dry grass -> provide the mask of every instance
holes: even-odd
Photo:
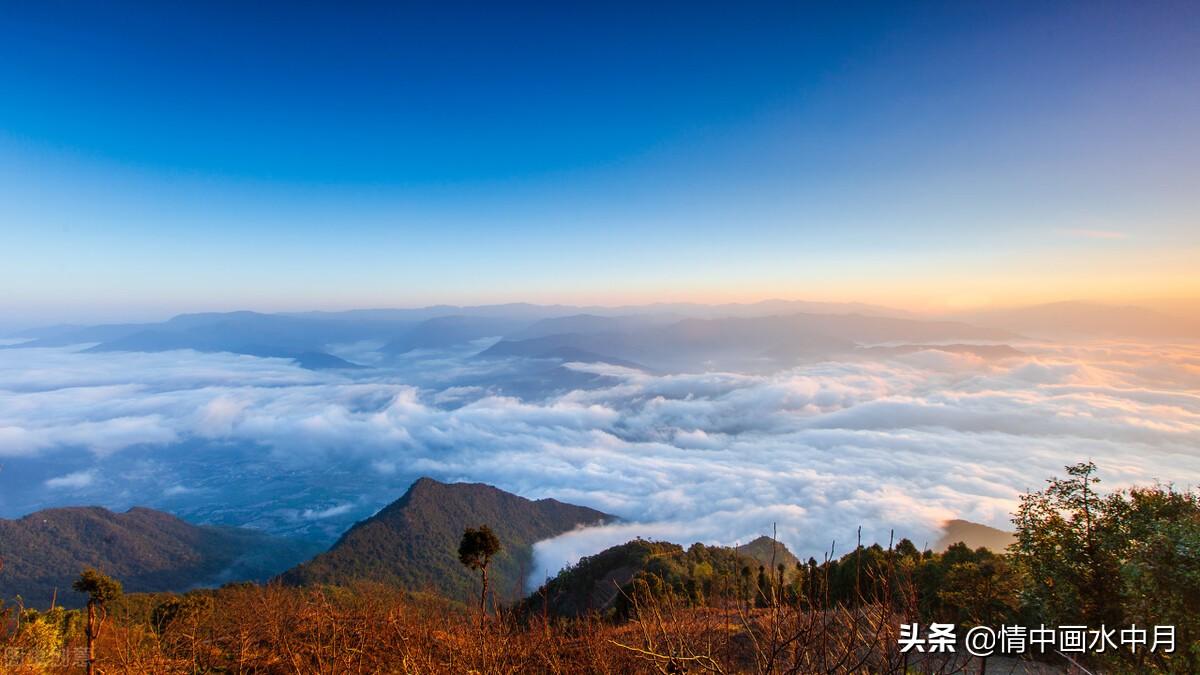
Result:
[[[487,674],[764,673],[977,673],[984,664],[959,655],[919,657],[898,652],[899,625],[918,620],[913,586],[889,569],[872,578],[864,572],[860,578],[872,595],[843,606],[819,597],[740,597],[726,592],[700,608],[640,592],[638,585],[624,598],[632,609],[628,619],[618,623],[591,616],[567,620],[494,608],[485,614],[430,596],[417,596],[384,586],[364,584],[349,588],[296,588],[244,585],[178,596],[130,597],[115,606],[97,649],[99,673],[206,673],[328,675],[379,673],[474,673]],[[2,623],[0,671],[18,673],[79,673],[82,638],[67,618],[56,623],[28,619],[19,627],[11,615]],[[986,672],[1025,672],[1021,665],[995,663]],[[75,664],[63,664],[59,654],[74,655]]]

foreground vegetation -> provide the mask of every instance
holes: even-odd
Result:
[[[1200,503],[1195,494],[1160,485],[1102,495],[1096,488],[1095,466],[1085,464],[1068,467],[1068,476],[1024,497],[1014,520],[1018,540],[1006,554],[958,544],[941,553],[919,550],[906,539],[889,546],[860,546],[840,558],[769,564],[728,548],[635,541],[582,560],[553,579],[535,596],[516,606],[500,607],[485,590],[486,610],[373,583],[301,588],[247,584],[176,594],[107,595],[95,610],[107,619],[95,645],[100,672],[224,673],[482,672],[482,673],[756,672],[756,673],[879,672],[978,672],[987,662],[964,655],[902,653],[898,644],[900,624],[937,621],[961,625],[1175,625],[1177,649],[1173,653],[1115,650],[1072,658],[1094,672],[1200,672]],[[45,612],[15,607],[4,609],[2,643],[9,672],[78,672],[86,654],[85,613],[57,608]],[[471,551],[493,551],[492,544],[464,552],[463,561],[485,572],[487,562]],[[1041,658],[1052,665],[1066,662],[1053,653]]]
[[[904,658],[896,648],[896,629],[902,617],[883,605],[814,613],[783,605],[764,610],[737,606],[687,609],[635,594],[636,617],[615,623],[592,615],[569,620],[504,611],[484,615],[436,598],[415,596],[388,587],[367,585],[307,589],[246,585],[169,597],[133,595],[113,604],[96,649],[99,666],[105,673],[364,673],[387,672],[424,673],[461,672],[510,673],[755,672],[904,672]],[[21,625],[7,636],[12,672],[64,672],[83,668],[82,623],[77,612],[59,609],[43,613],[25,612]],[[67,645],[69,662],[62,662],[63,647]]]

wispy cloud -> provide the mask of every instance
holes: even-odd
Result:
[[[354,509],[353,504],[340,504],[328,508],[316,510],[311,509],[307,509],[302,512],[301,517],[308,520],[321,520],[335,517],[349,513]]]
[[[52,489],[75,488],[83,488],[92,485],[95,480],[95,471],[81,471],[71,473],[58,477],[46,480],[43,484],[48,488]]]

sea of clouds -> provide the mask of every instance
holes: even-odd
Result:
[[[267,477],[286,483],[289,472],[348,472],[352,479],[295,511],[297,519],[330,519],[341,528],[394,499],[415,476],[486,482],[530,498],[552,497],[619,515],[622,523],[582,529],[537,545],[538,580],[565,563],[634,537],[731,544],[771,532],[803,556],[850,549],[860,525],[865,543],[907,536],[919,544],[936,541],[942,521],[956,517],[1004,528],[1019,497],[1071,463],[1092,459],[1109,488],[1160,480],[1190,487],[1200,479],[1200,346],[1111,342],[1074,345],[1023,344],[1024,356],[998,360],[928,350],[897,357],[815,363],[765,376],[732,373],[652,374],[612,366],[572,364],[573,369],[600,376],[588,388],[519,397],[491,384],[494,373],[521,371],[522,361],[483,362],[455,353],[361,371],[307,371],[281,359],[190,352],[94,354],[74,349],[0,349],[0,465],[17,466],[20,484],[0,466],[0,513],[65,504],[171,504],[252,496]],[[221,479],[228,489],[216,492],[189,483],[196,476],[173,468],[229,446],[257,454],[244,469]]]

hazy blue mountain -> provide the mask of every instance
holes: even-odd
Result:
[[[49,338],[77,331],[87,327],[80,324],[56,324],[54,325],[29,327],[17,330],[10,331],[5,333],[3,337],[10,338],[24,338],[28,339]]]
[[[244,343],[323,351],[326,345],[337,343],[349,343],[399,334],[414,327],[412,322],[397,320],[367,320],[333,321],[300,318],[279,314],[263,314],[251,312],[235,312],[215,315],[180,315],[165,323],[163,327],[168,330],[184,332],[195,340],[205,340],[221,344]]]
[[[358,320],[385,321],[403,321],[413,325],[431,319],[454,316],[511,319],[531,322],[546,318],[570,315],[584,311],[579,307],[563,305],[540,305],[529,303],[507,303],[503,304],[471,306],[437,305],[415,308],[392,308],[358,309],[338,311],[313,311],[284,314],[295,317],[337,321]]]
[[[501,341],[480,354],[486,357],[524,356],[531,358],[546,358],[554,354],[576,354],[578,360],[636,366],[645,369],[670,370],[698,370],[710,368],[757,370],[772,364],[766,352],[786,342],[790,343],[796,352],[812,355],[849,352],[855,347],[854,343],[825,336],[793,332],[769,334],[755,332],[755,326],[760,320],[688,320],[667,326],[644,329],[629,333],[566,334],[516,341]]]
[[[601,363],[633,369],[647,371],[651,369],[638,363],[583,350],[568,346],[562,346],[549,349],[534,356],[534,358],[553,359],[566,363]]]
[[[432,319],[422,322],[389,342],[383,347],[383,351],[397,354],[419,349],[439,349],[461,344],[484,338],[502,336],[509,332],[516,331],[527,326],[529,321],[522,319],[469,316],[447,316]]]
[[[183,314],[164,322],[148,324],[117,324],[80,327],[55,327],[22,331],[22,336],[36,338],[16,347],[45,347],[97,343],[95,351],[158,351],[187,348],[202,351],[231,351],[241,353],[252,346],[259,350],[295,353],[308,350],[322,351],[325,345],[391,337],[410,329],[416,322],[393,320],[358,320],[336,321],[298,318],[286,315],[240,311],[224,313]]]
[[[643,370],[648,370],[645,366],[632,361],[599,353],[591,350],[629,341],[618,334],[603,333],[591,335],[573,333],[547,336],[522,340],[501,340],[479,354],[482,358],[497,358],[518,357],[536,359],[553,359],[565,362],[604,363]]]
[[[402,320],[416,322],[444,316],[465,316],[521,319],[529,321],[584,315],[618,318],[650,315],[680,318],[713,318],[736,317],[745,318],[800,313],[858,314],[901,318],[914,318],[912,314],[901,310],[869,304],[783,300],[775,299],[749,303],[704,304],[700,303],[657,303],[615,306],[545,305],[521,303],[469,306],[439,305],[418,308],[376,309],[363,309],[339,311],[317,311],[288,314],[299,317],[338,320],[368,319],[377,320]]]
[[[600,362],[655,370],[693,370],[712,369],[759,370],[791,365],[799,361],[850,352],[857,346],[891,342],[928,342],[1005,339],[1013,334],[998,328],[983,328],[959,322],[920,320],[879,315],[810,313],[758,316],[758,312],[799,306],[829,308],[843,305],[770,301],[744,305],[659,305],[581,312],[572,307],[513,304],[467,308],[468,314],[425,316],[464,309],[445,306],[408,310],[358,310],[331,313],[265,314],[250,311],[184,314],[156,324],[117,324],[89,327],[61,326],[28,333],[34,340],[7,347],[14,348],[95,343],[91,352],[131,351],[153,352],[180,349],[290,358],[306,368],[355,368],[355,364],[330,354],[333,345],[381,343],[384,354],[457,348],[483,338],[502,337],[503,341],[482,353],[486,357],[513,356],[564,361]],[[722,313],[747,315],[680,319],[680,315]]]
[[[826,357],[853,352],[861,345],[892,342],[968,339],[982,340],[1012,337],[1006,331],[981,328],[958,322],[926,321],[857,315],[796,314],[792,315],[751,318],[687,319],[667,324],[633,327],[626,324],[626,330],[591,333],[572,332],[520,340],[504,340],[482,352],[480,356],[545,358],[555,353],[574,353],[587,360],[611,363],[643,364],[651,368],[667,370],[687,370],[715,368],[759,370],[791,365],[801,359]],[[613,327],[609,322],[588,318],[565,324]]]
[[[409,323],[390,321],[348,321],[336,322],[245,312],[180,315],[168,321],[118,336],[91,347],[88,351],[97,352],[128,351],[156,352],[178,349],[189,349],[205,352],[227,352],[267,357],[292,358],[303,367],[315,369],[328,368],[354,368],[359,366],[327,353],[326,345],[379,338],[409,328]]]
[[[360,364],[353,363],[341,358],[327,353],[310,351],[300,353],[290,357],[301,367],[311,370],[344,369],[361,369],[367,367]]]
[[[509,340],[525,340],[556,335],[569,334],[626,333],[651,327],[672,323],[681,319],[680,315],[670,314],[649,314],[626,316],[604,316],[593,314],[577,314],[540,320],[525,328],[505,336]]]
[[[30,341],[10,346],[16,348],[39,347],[59,347],[80,344],[104,342],[121,338],[150,328],[156,324],[105,324],[92,326],[55,326],[39,329],[29,329],[13,335],[16,337],[32,338]]]
[[[199,352],[229,352],[259,357],[291,358],[305,369],[356,368],[360,367],[323,351],[325,345],[365,338],[375,332],[358,325],[344,325],[331,330],[327,322],[315,322],[239,311],[233,315],[187,316],[174,318],[158,327],[119,337],[89,348],[89,352],[160,352],[172,350],[195,350]]]

